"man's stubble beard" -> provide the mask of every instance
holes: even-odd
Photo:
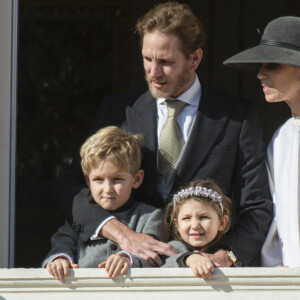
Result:
[[[152,84],[151,82],[153,79],[152,77],[151,79],[147,73],[145,75],[145,79],[148,85],[150,91],[152,95],[155,99],[160,98],[168,98],[176,96],[176,97],[183,93],[185,90],[184,88],[189,81],[190,81],[191,75],[187,67],[179,76],[175,78],[170,87],[170,91],[166,92],[160,90],[155,88]],[[162,80],[159,77],[158,81],[166,81],[169,85],[170,81],[169,77],[163,77]]]

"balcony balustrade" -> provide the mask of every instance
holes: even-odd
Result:
[[[165,299],[195,299],[224,300],[231,299],[253,300],[300,299],[300,269],[286,268],[224,268],[216,269],[211,280],[205,280],[194,276],[191,270],[187,268],[161,269],[156,268],[150,269],[132,269],[124,276],[120,276],[115,279],[108,279],[104,269],[75,269],[70,271],[70,276],[62,283],[56,280],[44,269],[0,269],[0,300],[7,300],[26,299],[35,300],[52,299],[57,300],[64,299],[121,299],[149,299],[154,300]]]

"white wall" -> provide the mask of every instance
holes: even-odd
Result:
[[[16,61],[16,54],[13,58],[13,49],[17,50],[13,38],[13,27],[16,31],[16,27],[13,24],[13,20],[14,8],[18,1],[12,0],[1,0],[0,3],[0,87],[0,242],[0,267],[5,267],[13,265],[13,255],[10,255],[10,250],[13,250],[13,232],[14,228],[13,223],[14,206],[14,200],[9,200],[14,198],[14,186],[10,184],[13,183],[14,172],[10,172],[12,163],[14,165],[14,155],[10,154],[14,152],[14,143],[12,138],[14,136],[13,132],[15,127],[12,124],[12,111],[14,111],[16,94],[16,81],[11,79],[16,77],[15,69]],[[13,205],[10,210],[10,203]]]

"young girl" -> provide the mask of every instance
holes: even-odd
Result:
[[[202,255],[201,252],[212,252],[218,249],[218,245],[224,235],[230,229],[230,218],[231,200],[223,194],[220,188],[212,180],[200,180],[195,182],[189,183],[171,197],[170,201],[166,209],[166,223],[169,229],[171,242],[168,242],[180,253],[166,259],[165,264],[161,267],[190,267],[196,276],[208,279],[212,278],[211,274],[214,270],[213,265],[209,258]]]

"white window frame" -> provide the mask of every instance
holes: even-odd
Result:
[[[6,0],[0,2],[0,41],[1,45],[0,50],[0,242],[0,268],[14,267],[14,256],[15,224],[15,176],[16,154],[16,134],[17,100],[17,43],[18,21],[18,0]]]

